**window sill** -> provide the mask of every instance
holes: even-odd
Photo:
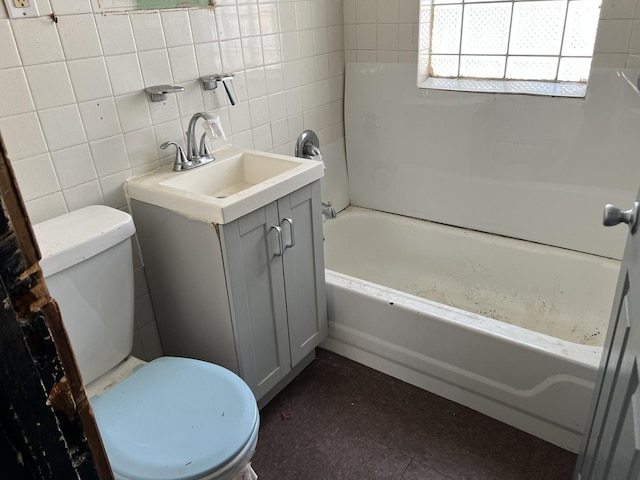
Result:
[[[483,93],[525,94],[532,95],[580,98],[585,97],[587,89],[587,83],[567,82],[555,82],[511,80],[470,79],[454,78],[448,78],[428,77],[420,86],[420,88],[440,90],[459,91]]]

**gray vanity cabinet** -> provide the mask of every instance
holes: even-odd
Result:
[[[318,181],[230,223],[220,226],[224,261],[229,286],[232,316],[235,328],[240,368],[243,377],[259,399],[271,391],[291,372],[293,367],[301,363],[327,335],[326,307],[325,303],[321,211]]]
[[[130,201],[162,343],[164,354],[197,358],[219,364],[239,374],[251,388],[260,404],[264,405],[314,358],[314,349],[327,335],[327,321],[324,276],[323,243],[319,180],[227,224],[214,224],[137,200]]]
[[[306,356],[314,351],[315,347],[328,335],[326,312],[325,285],[321,205],[320,196],[320,183],[316,182],[305,189],[301,189],[278,201],[278,208],[281,219],[291,218],[295,227],[295,246],[287,249],[282,257],[284,270],[292,364],[297,364]],[[286,242],[287,236],[287,223],[285,220],[283,232]]]

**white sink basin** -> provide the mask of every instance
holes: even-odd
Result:
[[[323,173],[322,163],[317,161],[230,147],[215,153],[216,161],[184,172],[174,172],[171,166],[163,167],[145,175],[128,179],[125,184],[126,191],[129,198],[166,208],[186,215],[221,224],[228,223],[252,211],[276,200],[322,177]]]

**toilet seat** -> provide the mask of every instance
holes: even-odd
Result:
[[[145,365],[102,395],[91,399],[92,405],[107,454],[116,478],[131,480],[191,480],[203,478],[215,478],[217,472],[221,473],[235,467],[233,462],[245,457],[243,453],[255,447],[259,422],[259,414],[255,398],[247,385],[235,374],[217,365],[186,358],[161,357]]]

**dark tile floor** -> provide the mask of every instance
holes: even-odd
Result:
[[[576,456],[550,444],[460,405],[432,394],[325,350],[317,349],[317,359],[261,411],[261,429],[253,466],[261,480],[444,480],[448,479],[535,480],[570,479]]]

